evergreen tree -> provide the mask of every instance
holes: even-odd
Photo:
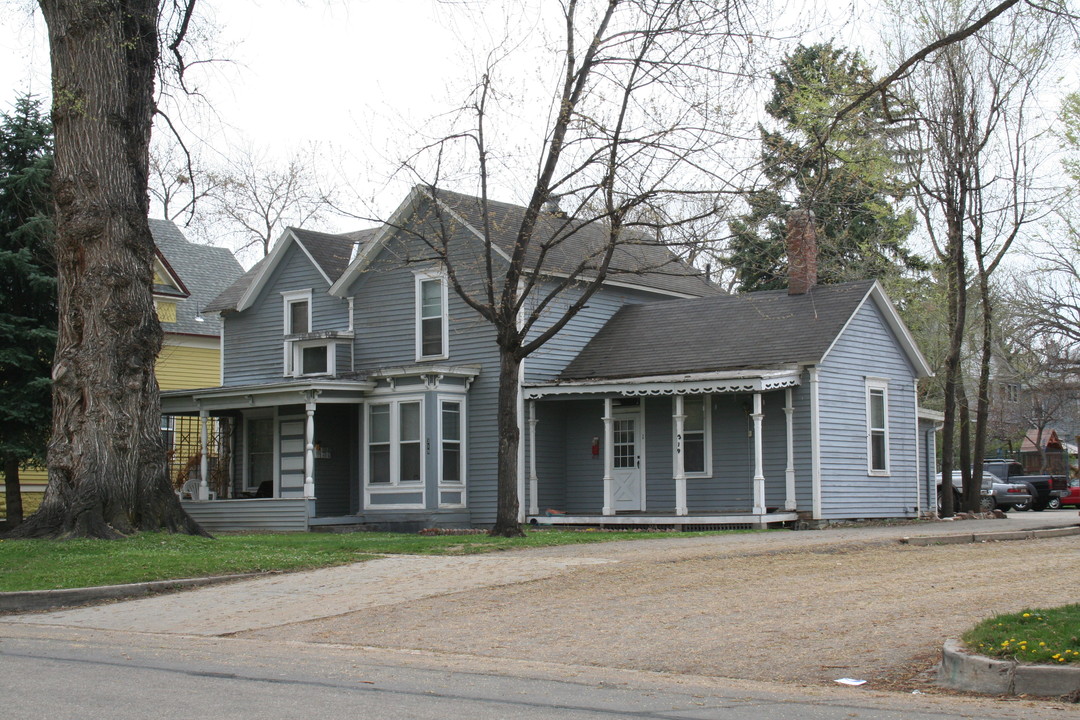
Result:
[[[727,261],[735,268],[739,289],[749,291],[787,287],[784,217],[795,206],[812,210],[818,220],[819,282],[828,283],[868,277],[881,278],[900,269],[922,269],[924,264],[906,250],[905,241],[915,222],[912,211],[898,212],[894,203],[903,197],[908,187],[902,179],[902,167],[889,149],[890,141],[904,126],[891,122],[896,106],[884,110],[880,102],[865,104],[833,128],[834,114],[873,82],[873,70],[859,53],[827,44],[796,48],[773,75],[774,91],[765,108],[780,129],[772,131],[760,126],[763,165],[768,186],[747,196],[749,211],[731,223],[732,237]]]
[[[50,119],[42,113],[40,100],[28,95],[18,98],[11,113],[0,116],[0,452],[3,462],[9,528],[20,523],[23,518],[18,469],[27,460],[43,461],[51,421],[50,374],[56,340],[57,321],[55,263],[53,256],[54,227],[51,215],[52,131]]]

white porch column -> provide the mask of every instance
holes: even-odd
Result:
[[[538,497],[538,478],[536,468],[536,428],[538,421],[536,417],[536,400],[529,400],[529,418],[528,422],[529,430],[529,497],[529,513],[534,516],[539,514]]]
[[[306,404],[305,451],[305,474],[303,494],[305,498],[315,498],[314,485],[314,416],[316,409],[316,404],[313,400],[309,400]]]
[[[793,389],[788,387],[785,392],[786,442],[785,498],[785,511],[795,511],[797,506],[796,499],[794,459],[793,404]]]
[[[609,397],[604,399],[604,415],[603,419],[604,425],[604,472],[603,481],[604,503],[602,510],[602,515],[614,515],[613,485],[614,457],[613,400]]]
[[[200,409],[199,414],[200,438],[200,471],[199,500],[208,500],[210,497],[208,483],[208,442],[207,433],[208,411],[204,409]]]
[[[811,366],[808,370],[809,375],[810,395],[811,445],[812,504],[812,519],[817,520],[822,519],[821,457],[819,403],[819,369]]]
[[[916,493],[915,512],[915,517],[922,517],[922,490],[923,474],[922,463],[923,465],[921,438],[922,432],[919,424],[918,399],[918,380],[916,379],[913,384],[915,433],[915,472],[916,478],[915,489]]]
[[[754,447],[753,514],[762,515],[766,514],[765,499],[765,479],[763,473],[763,451],[762,424],[763,418],[761,393],[757,391],[754,395],[753,407]]]
[[[675,487],[675,515],[680,516],[688,515],[687,500],[687,487],[685,469],[684,444],[685,413],[684,406],[684,396],[680,394],[675,396],[675,413],[673,417],[675,424],[675,433],[676,437],[674,477]]]

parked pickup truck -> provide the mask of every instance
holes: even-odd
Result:
[[[1068,480],[1065,476],[1053,475],[1027,475],[1020,463],[1014,460],[998,459],[984,459],[984,470],[991,473],[1004,482],[1025,483],[1031,487],[1033,497],[1030,504],[1017,504],[1013,506],[1017,510],[1028,510],[1041,511],[1060,503],[1060,498],[1069,494]]]
[[[1031,502],[1032,496],[1027,485],[1021,483],[1003,482],[991,473],[984,471],[980,491],[980,509],[984,512],[989,512],[995,509],[999,509],[1006,512],[1018,505],[1028,506]],[[954,508],[960,508],[962,488],[962,476],[960,470],[953,470]],[[938,506],[941,507],[941,484],[942,474],[937,472]]]

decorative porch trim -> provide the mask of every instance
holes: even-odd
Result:
[[[607,394],[626,396],[645,396],[726,393],[763,392],[798,386],[801,382],[798,369],[792,368],[779,370],[727,371],[715,373],[692,374],[677,376],[652,376],[626,379],[618,381],[572,381],[560,383],[528,386],[524,388],[526,399],[539,399],[545,397],[562,395]]]

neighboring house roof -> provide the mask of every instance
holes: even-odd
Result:
[[[712,372],[820,363],[860,307],[872,296],[919,375],[930,375],[931,371],[876,280],[840,284],[816,286],[802,295],[791,295],[785,290],[626,305],[616,313],[560,375],[559,381],[595,380]]]
[[[1077,445],[1061,440],[1059,435],[1055,429],[1043,428],[1041,439],[1043,447],[1047,449],[1065,449],[1071,454],[1076,454],[1077,450]],[[1036,427],[1028,430],[1025,437],[1021,443],[1020,452],[1027,453],[1039,452],[1039,431]]]
[[[678,257],[668,247],[628,228],[626,240],[615,247],[609,267],[606,283],[639,287],[681,297],[693,297],[718,294],[724,292],[706,280],[703,273]],[[484,237],[485,215],[481,199],[474,196],[417,185],[382,229],[331,288],[331,293],[342,293],[358,276],[396,230],[417,219],[412,217],[424,205],[428,217],[420,218],[421,222],[441,219],[448,223],[456,223],[482,241]],[[525,259],[525,271],[535,266],[543,245],[549,245],[540,270],[543,275],[565,276],[578,271],[582,261],[601,257],[608,239],[606,226],[544,212],[538,217],[535,235]],[[526,207],[488,199],[486,219],[496,253],[506,260],[512,255]],[[421,200],[435,200],[437,204],[422,203]],[[581,276],[587,280],[592,276],[587,271]]]
[[[164,329],[170,333],[211,336],[219,336],[221,331],[220,319],[212,315],[196,320],[206,303],[220,293],[242,275],[243,270],[233,254],[227,249],[189,242],[177,226],[169,220],[149,219],[150,229],[164,266],[171,275],[178,280],[178,288],[172,290],[173,295],[178,289],[188,295],[178,295],[176,323],[169,323]]]
[[[372,228],[341,234],[333,234],[287,227],[269,254],[209,302],[203,309],[207,312],[243,310],[251,305],[290,246],[295,245],[307,256],[329,285],[333,284],[344,272],[360,247],[369,242],[379,232],[380,228]]]

